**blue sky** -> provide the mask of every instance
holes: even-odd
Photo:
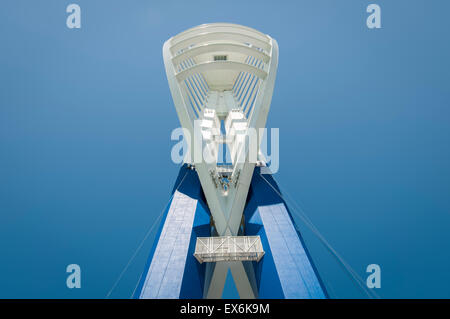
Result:
[[[280,49],[279,70],[267,126],[280,128],[280,170],[275,176],[281,187],[298,202],[321,232],[363,278],[367,264],[380,264],[382,273],[382,287],[377,293],[388,298],[449,297],[450,267],[450,51],[448,15],[450,8],[448,1],[331,1],[114,1],[8,0],[2,2],[0,16],[0,221],[0,298],[104,298],[135,249],[167,202],[178,168],[170,159],[170,132],[179,125],[165,76],[161,50],[166,39],[192,26],[210,22],[233,22],[253,27],[277,39]],[[343,298],[362,296],[307,228],[299,223],[322,278],[330,286],[330,295]],[[129,298],[143,268],[152,242],[150,237],[111,297]],[[82,10],[82,29],[72,31],[66,27],[66,5],[78,3]],[[82,289],[66,288],[66,265],[78,263],[82,270]],[[369,3],[378,3],[382,11],[382,29],[370,30],[365,25]]]

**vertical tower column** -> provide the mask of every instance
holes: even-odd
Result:
[[[196,172],[185,165],[180,170],[178,178],[173,191],[173,195],[159,230],[138,288],[136,297],[143,299],[152,298],[167,298],[171,299],[186,298],[203,298],[203,290],[205,270],[205,265],[198,264],[193,256],[197,237],[210,236],[210,216],[208,208],[204,201],[200,184]]]

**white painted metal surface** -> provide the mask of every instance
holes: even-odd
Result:
[[[258,159],[259,141],[256,142],[254,154],[249,152],[253,145],[246,146],[245,137],[250,128],[264,128],[271,100],[276,75],[278,59],[278,47],[276,41],[269,36],[250,28],[233,24],[219,23],[201,25],[182,32],[166,41],[163,48],[163,52],[167,76],[173,99],[181,124],[191,134],[191,157],[184,160],[194,165],[199,175],[218,235],[237,235],[252,173]],[[224,176],[217,164],[219,149],[225,142],[231,154],[230,173]]]
[[[216,235],[221,236],[238,236],[243,212],[254,168],[260,157],[260,140],[248,144],[246,137],[264,127],[270,106],[276,76],[278,61],[278,46],[276,41],[269,36],[251,28],[235,24],[221,23],[201,25],[187,30],[167,40],[162,48],[166,72],[172,96],[182,127],[190,133],[190,156],[184,161],[195,166],[212,216]],[[246,275],[243,264],[231,266],[235,282],[240,282],[240,295],[249,297],[254,296],[251,286],[247,278],[238,278]],[[226,143],[231,156],[231,163],[226,167],[218,164],[219,149]],[[212,284],[223,281],[226,274],[218,274],[214,270]],[[217,290],[211,293],[217,296]]]

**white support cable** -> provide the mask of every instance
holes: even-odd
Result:
[[[328,251],[335,257],[338,262],[350,276],[351,279],[358,284],[359,288],[370,298],[376,297],[380,298],[373,292],[369,292],[365,286],[362,280],[356,272],[332,246],[318,230],[309,218],[305,213],[303,209],[285,192],[289,198],[291,202],[296,210],[294,210],[297,214],[302,220],[318,238]],[[277,191],[277,194],[284,200],[286,199]],[[262,176],[269,185],[275,190],[271,184]],[[374,293],[373,297],[370,293]]]
[[[376,293],[372,291],[367,289],[362,279],[356,272],[334,248],[329,243],[312,222],[301,207],[296,203],[288,193],[284,192],[288,197],[290,201],[297,210],[298,215],[303,221],[318,238],[325,247],[348,273],[352,279],[356,282],[361,290],[371,298],[380,298]],[[284,196],[277,192],[280,197],[284,200]],[[272,188],[274,187],[262,176]]]
[[[301,208],[295,201],[290,199],[290,202],[294,204],[291,207],[295,209],[297,213],[297,216],[301,218],[302,220],[318,238],[320,241],[335,258],[343,267],[347,272],[352,280],[357,283],[360,289],[372,299],[373,298],[380,299],[379,295],[373,291],[369,290],[364,284],[364,282],[361,278],[356,272],[331,245],[319,231]],[[260,173],[259,175],[263,178],[266,183],[273,189],[282,200],[287,202],[282,194]]]
[[[301,212],[302,216],[298,216],[301,218],[303,216],[306,220],[302,220],[306,223],[308,220],[309,226],[307,225],[315,235],[319,237],[319,239],[339,262],[341,263],[345,270],[349,272],[355,280],[356,282],[363,292],[367,294],[369,298],[373,298],[380,299],[377,293],[372,290],[368,290],[362,278],[358,274],[332,246],[318,230],[305,213],[303,209],[291,199],[291,203],[292,202],[297,205],[297,209]],[[289,194],[287,194],[290,198]]]
[[[157,223],[157,222],[165,212],[175,193],[181,185],[187,175],[188,171],[186,171],[185,175],[176,188],[162,211],[149,229],[144,237],[141,241],[137,248],[135,250],[133,254],[130,258],[118,277],[104,299],[108,299],[113,291],[116,287],[120,281],[130,265],[140,250],[150,234]]]
[[[315,235],[319,237],[320,240],[326,247],[345,268],[344,269],[352,274],[352,276],[358,284],[362,291],[367,294],[369,298],[373,298],[380,299],[377,293],[372,290],[368,290],[362,278],[358,274],[345,260],[331,245],[319,231],[312,222],[301,207],[293,200],[291,198],[290,201],[297,205],[297,209],[299,210],[302,215],[300,218],[304,217],[304,223],[309,222],[309,226],[311,230]],[[292,198],[288,193],[287,196]]]
[[[144,275],[144,271],[143,273],[142,271],[137,282],[136,283],[135,288],[134,288],[132,293],[129,298],[130,299],[132,299],[135,294],[137,287],[138,287],[143,275]],[[157,218],[154,223],[155,224],[159,224],[162,219],[163,214],[161,213]]]

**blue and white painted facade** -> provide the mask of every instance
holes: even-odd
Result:
[[[258,298],[273,299],[320,299],[328,297],[300,234],[296,229],[291,215],[285,203],[275,191],[278,187],[271,175],[264,175],[265,181],[260,174],[260,167],[255,167],[249,193],[244,212],[245,220],[244,235],[260,235],[265,255],[259,262],[244,262],[244,268],[254,273],[254,284],[255,294]],[[211,236],[210,213],[205,201],[197,174],[185,165],[181,169],[173,192],[173,196],[161,224],[157,238],[151,252],[135,297],[140,298],[204,298],[207,269],[206,263],[200,264],[193,256],[197,237]]]

